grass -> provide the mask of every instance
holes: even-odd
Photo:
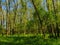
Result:
[[[60,38],[56,39],[52,38],[51,39],[49,38],[45,39],[40,35],[23,35],[17,36],[19,35],[12,35],[8,36],[4,35],[6,36],[0,36],[0,45],[60,45]]]

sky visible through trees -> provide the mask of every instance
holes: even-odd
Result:
[[[55,44],[53,45],[57,44],[55,42],[55,41],[51,41],[50,43],[50,40],[52,40],[51,38],[55,39],[53,40],[58,39],[58,41],[56,41],[57,43],[59,41],[60,37],[60,0],[0,0],[0,38],[1,36],[0,40],[2,43],[3,45],[4,42],[1,41],[6,41],[5,44],[6,42],[10,43],[7,45],[11,45],[10,44],[12,41],[14,44],[18,44],[19,42],[19,44],[24,45],[26,44],[25,43],[28,43],[28,41],[30,45],[31,42],[31,45],[49,45],[47,44],[51,45],[53,44],[50,44],[54,42]],[[5,39],[5,37],[8,38],[8,39]],[[5,40],[9,40],[7,41]],[[14,42],[18,42],[16,43]],[[11,40],[10,39],[11,37]],[[27,44],[26,45],[29,45]]]
[[[47,10],[46,5],[46,0],[43,0],[42,5],[44,5],[46,10]],[[32,7],[32,5],[29,1],[27,4],[28,7]],[[3,5],[2,4],[2,9],[6,9],[7,8]],[[2,0],[2,2],[5,2],[5,0]],[[16,1],[18,0],[14,0]],[[12,3],[13,3],[13,2],[12,1]],[[12,5],[12,4],[11,3],[11,5]],[[12,9],[12,8],[11,7],[11,9]]]
[[[60,3],[59,5],[60,1],[58,0],[35,0],[37,1],[31,0],[0,0],[0,24],[1,28],[0,26],[1,30],[1,33],[9,35],[12,34],[29,34],[27,33],[31,34],[29,33],[34,34],[43,34],[45,37],[45,34],[50,34],[48,35],[53,36],[57,37],[55,36],[59,37],[60,23],[60,17],[59,19],[60,15]]]
[[[28,7],[32,7],[32,5],[29,1],[27,4]],[[3,4],[2,7],[3,9],[7,9],[6,8]],[[5,0],[2,0],[2,2],[5,2]],[[16,1],[18,0],[14,0]],[[12,3],[13,3],[13,2],[12,1]],[[12,4],[11,3],[11,5],[12,5]],[[11,7],[11,9],[12,9],[12,8]]]

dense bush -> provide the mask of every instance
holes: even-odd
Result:
[[[60,44],[59,41],[60,39],[55,39],[51,38],[50,40],[50,38],[46,39],[41,38],[43,37],[37,36],[2,36],[4,37],[0,36],[0,45],[59,45]]]

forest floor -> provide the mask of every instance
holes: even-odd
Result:
[[[5,36],[0,36],[0,45],[60,45],[60,38],[54,39],[56,38],[48,38],[44,39],[42,36],[38,35],[33,35],[35,36],[31,35],[33,36],[25,35],[26,36],[22,35],[17,35],[19,36],[15,35],[16,36],[12,35],[8,35],[10,36],[3,35]]]

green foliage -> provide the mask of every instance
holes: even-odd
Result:
[[[31,36],[16,36],[12,35],[10,36],[6,36],[8,37],[4,36],[2,36],[4,37],[0,36],[0,45],[59,45],[60,43],[59,44],[60,40],[59,42],[60,39],[56,39],[50,38],[52,39],[48,38],[50,39],[44,39],[41,37],[40,36],[40,35],[35,36],[37,35]]]
[[[0,30],[2,30],[2,26],[0,24]]]
[[[59,3],[60,3],[60,1],[57,0],[45,0],[45,1],[44,0],[11,0],[10,2],[9,0],[5,0],[5,2],[2,1],[0,1],[0,4],[1,6],[0,6],[0,33],[2,33],[2,36],[3,36],[3,34],[5,34],[6,31],[6,34],[8,34],[6,35],[7,37],[2,37],[0,38],[1,45],[5,45],[6,44],[6,45],[57,45],[60,44],[59,42],[59,40],[55,40],[55,39],[49,39],[48,36],[50,37],[55,37],[56,38],[60,36],[60,4]],[[17,34],[17,36],[15,35],[16,37],[13,36],[13,35],[11,36],[11,34],[15,33],[14,34]],[[30,34],[30,35],[33,34],[34,35],[29,37],[29,35],[26,35],[26,34]],[[24,36],[22,35],[22,37],[19,36],[20,34],[24,34]],[[9,37],[7,35],[10,35],[11,37]],[[57,44],[56,44],[56,41],[57,41]],[[5,7],[3,7],[4,5]],[[48,33],[48,35],[46,35]],[[40,34],[39,36],[38,34]],[[41,36],[41,34],[43,35]],[[25,36],[27,36],[26,38]],[[7,8],[5,9],[5,8]],[[5,28],[5,27],[7,27]],[[10,34],[10,33],[12,33]],[[47,38],[45,39],[45,38]],[[43,4],[42,4],[43,3]],[[3,8],[4,8],[4,9]]]

